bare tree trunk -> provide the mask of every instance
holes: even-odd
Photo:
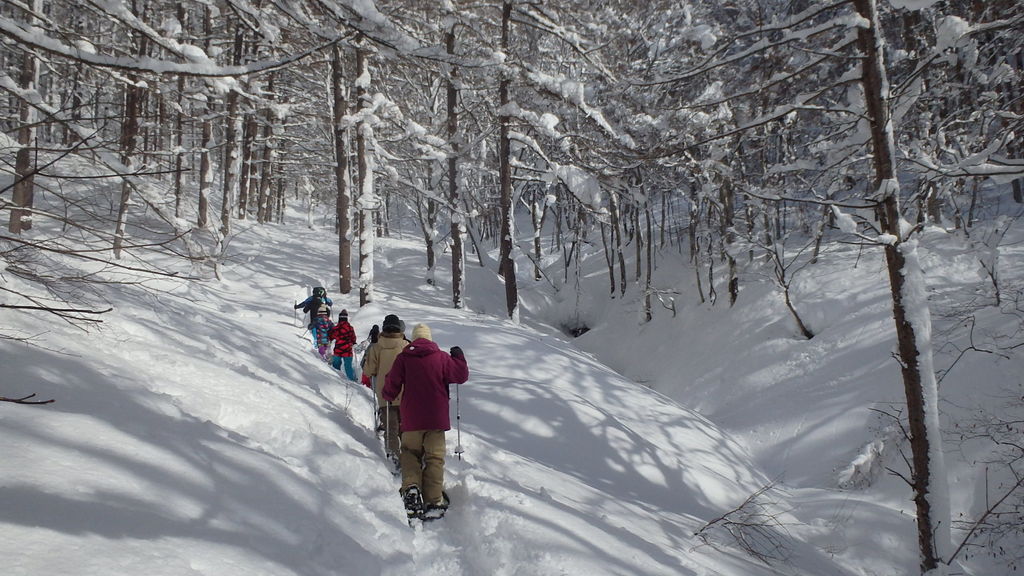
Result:
[[[720,187],[721,223],[720,236],[722,240],[722,256],[728,263],[728,279],[727,284],[730,307],[734,305],[738,299],[739,281],[737,274],[737,264],[730,248],[735,242],[735,194],[731,179],[727,179]]]
[[[199,191],[197,214],[197,228],[206,229],[208,222],[209,202],[208,197],[212,174],[210,150],[213,144],[212,139],[212,126],[209,116],[211,111],[208,107],[206,116],[202,119],[202,140],[200,158]]]
[[[518,297],[515,264],[512,253],[514,228],[513,215],[511,164],[511,150],[509,134],[511,119],[505,110],[510,101],[509,95],[510,81],[508,73],[503,71],[499,83],[499,106],[502,110],[499,120],[499,175],[501,222],[499,272],[504,277],[507,313],[510,318],[517,320],[518,314]],[[502,0],[502,35],[501,44],[503,52],[508,55],[510,47],[512,0]]]
[[[274,173],[274,161],[276,153],[275,135],[274,128],[275,114],[273,104],[275,100],[275,73],[271,73],[268,77],[267,89],[269,104],[264,112],[263,143],[263,150],[262,159],[260,163],[258,196],[257,218],[260,223],[270,222],[272,213],[271,184]]]
[[[273,119],[271,113],[268,111],[264,128],[264,143],[262,157],[260,164],[258,193],[257,218],[259,222],[264,223],[270,221],[271,207],[271,183],[274,171],[274,157],[275,153],[272,141],[274,137]]]
[[[175,216],[180,219],[183,215],[183,205],[184,201],[183,178],[185,152],[184,144],[185,84],[185,76],[179,76],[177,83],[177,109],[175,113],[175,153],[174,174]],[[188,15],[183,2],[177,7],[177,18],[183,29],[188,29],[189,23],[187,19]]]
[[[542,232],[547,213],[546,202],[546,198],[543,191],[538,191],[535,197],[531,203],[531,218],[534,229],[533,245],[534,257],[534,280],[541,280],[543,276],[541,265],[543,255],[542,244]],[[536,196],[541,196],[538,200]]]
[[[200,168],[199,179],[199,193],[197,215],[197,228],[206,229],[208,222],[208,213],[209,209],[208,192],[212,178],[212,169],[210,151],[213,145],[212,125],[211,118],[213,111],[212,107],[208,103],[201,122]],[[209,51],[212,27],[211,16],[211,8],[208,4],[204,9],[203,26],[206,50]]]
[[[619,242],[617,241],[620,227],[620,218],[618,202],[616,194],[612,193],[609,198],[609,238],[605,240],[605,225],[601,225],[602,239],[605,250],[609,276],[610,288],[610,296],[614,299],[617,288],[615,269],[616,264],[619,260],[616,255],[620,252]]]
[[[276,179],[275,194],[276,219],[275,221],[280,224],[284,224],[284,211],[286,206],[285,193],[285,178],[281,177]]]
[[[344,84],[344,60],[341,46],[335,43],[332,54],[333,127],[335,152],[335,176],[337,191],[337,209],[339,252],[339,293],[350,294],[352,289],[351,252],[352,245],[350,237],[351,223],[349,214],[351,199],[351,182],[348,159],[348,130],[345,124],[348,111],[347,93]]]
[[[432,285],[435,283],[434,276],[436,265],[435,240],[436,229],[437,209],[436,201],[428,197],[425,201],[425,215],[423,212],[424,208],[423,204],[418,204],[419,215],[424,239],[426,254],[426,279],[427,283]],[[433,171],[432,165],[429,171]],[[430,180],[433,180],[433,176],[430,176]]]
[[[615,236],[615,251],[618,255],[618,293],[622,296],[626,296],[626,256],[623,252],[622,241],[622,233]],[[640,234],[640,213],[634,206],[633,211],[633,240],[636,247],[636,283],[640,284],[641,264],[642,260],[640,256],[640,251],[643,247],[643,239]],[[622,223],[622,217],[619,222]]]
[[[238,212],[238,219],[245,220],[249,211],[250,197],[252,193],[252,185],[254,168],[253,157],[256,137],[258,130],[256,111],[251,109],[247,106],[247,111],[244,116],[240,154],[240,161],[241,171],[239,177]]]
[[[144,89],[139,85],[137,76],[133,74],[128,74],[124,98],[124,116],[120,142],[122,163],[130,173],[137,147],[139,131],[139,115]],[[132,187],[127,174],[122,177],[121,194],[115,228],[113,244],[113,254],[116,259],[120,259],[124,241],[128,209],[130,204]],[[147,53],[147,39],[139,33],[137,54],[141,57]],[[136,13],[136,7],[133,1],[133,13]]]
[[[653,287],[653,228],[651,212],[651,206],[648,204],[644,204],[644,212],[646,228],[646,236],[648,240],[645,244],[646,262],[646,272],[644,284],[644,316],[645,322],[650,322],[653,317],[651,298]]]
[[[699,250],[698,243],[697,226],[699,215],[699,201],[696,189],[691,186],[689,208],[689,224],[688,228],[689,252],[690,262],[697,268],[699,268]],[[704,301],[703,294],[700,301]]]
[[[183,215],[183,202],[184,198],[183,185],[184,159],[185,155],[184,148],[184,100],[185,80],[183,76],[178,79],[177,85],[178,89],[178,108],[175,114],[175,153],[174,176],[175,216],[180,219]],[[184,6],[179,4],[179,20],[184,21]]]
[[[609,239],[609,233],[605,229],[611,229],[610,235],[614,237],[614,232],[615,210],[610,210],[611,218],[611,222],[607,226],[603,223],[599,224],[606,262],[610,284],[609,289],[609,294],[611,298],[615,297],[616,288],[615,265],[615,261],[613,253],[614,247],[614,241]]]
[[[448,198],[450,203],[452,252],[451,259],[453,308],[461,310],[465,307],[462,294],[464,290],[464,258],[463,235],[461,223],[463,218],[459,208],[458,165],[458,157],[460,149],[458,138],[458,114],[457,110],[458,92],[456,85],[459,70],[453,65],[449,65],[446,87],[447,135],[451,151],[448,161]],[[446,51],[449,56],[455,56],[455,40],[454,25],[446,33]]]
[[[230,233],[231,214],[234,198],[235,179],[238,171],[238,152],[236,144],[239,124],[238,115],[238,92],[232,89],[227,98],[228,102],[227,117],[225,121],[225,144],[223,170],[223,199],[221,209],[221,235],[226,238]],[[233,65],[240,65],[244,34],[242,25],[238,23],[234,43],[234,50]]]
[[[361,115],[356,131],[357,159],[357,170],[359,193],[359,223],[360,245],[359,264],[360,272],[359,289],[359,303],[363,306],[373,301],[373,214],[376,202],[373,190],[373,175],[370,155],[372,151],[368,149],[368,136],[372,134],[372,127],[368,123],[365,115]],[[367,51],[361,47],[356,50],[356,69],[357,75],[356,96],[360,110],[371,107],[366,82],[369,78],[368,57]]]
[[[921,574],[936,569],[951,546],[948,489],[939,429],[938,389],[932,360],[930,315],[925,295],[923,273],[918,262],[916,242],[905,238],[899,204],[899,187],[895,171],[895,149],[886,93],[882,89],[888,85],[881,46],[881,33],[875,0],[853,0],[856,9],[868,24],[858,30],[860,48],[864,54],[862,83],[872,132],[873,161],[882,232],[893,238],[884,248],[890,282],[899,358],[907,405],[912,458],[911,480],[917,514],[918,543]]]
[[[9,231],[14,234],[19,234],[24,230],[29,230],[32,226],[32,210],[34,202],[34,178],[35,170],[32,147],[35,134],[34,126],[35,110],[26,99],[22,98],[19,103],[18,149],[15,162],[15,181],[12,192],[12,206],[9,222]],[[38,84],[39,64],[32,51],[25,48],[19,82],[23,90],[35,90]],[[42,0],[33,0],[32,5],[33,13],[42,14]],[[33,16],[32,21],[37,21]]]

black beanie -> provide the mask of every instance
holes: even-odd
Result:
[[[384,332],[398,333],[403,331],[402,323],[398,316],[393,314],[388,314],[384,319],[381,330]]]

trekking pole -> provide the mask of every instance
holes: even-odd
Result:
[[[376,376],[371,377],[371,405],[373,412],[373,417],[372,417],[375,435],[376,435],[380,424],[379,405],[376,397],[375,386]]]
[[[457,433],[457,443],[454,452],[460,460],[464,450],[461,444],[461,421],[460,398],[459,391],[461,386],[456,383],[456,405],[457,409],[456,411]]]
[[[390,414],[391,402],[388,400],[386,409],[384,437],[385,457],[389,459],[392,455],[390,445]]]

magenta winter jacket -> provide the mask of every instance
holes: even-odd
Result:
[[[460,384],[467,381],[469,374],[467,362],[464,357],[454,357],[443,351],[432,341],[421,338],[413,341],[397,357],[386,377],[386,383],[382,391],[384,398],[391,402],[405,387],[400,405],[401,431],[426,430],[450,430],[450,422],[447,383]]]

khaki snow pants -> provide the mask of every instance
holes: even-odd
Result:
[[[397,404],[378,408],[378,414],[380,426],[384,429],[384,434],[385,448],[388,454],[399,457],[400,453],[400,410]]]
[[[424,502],[428,504],[441,502],[444,479],[445,441],[445,431],[441,430],[419,430],[402,432],[402,446],[400,458],[400,464],[402,476],[402,492],[414,485],[419,485]]]

